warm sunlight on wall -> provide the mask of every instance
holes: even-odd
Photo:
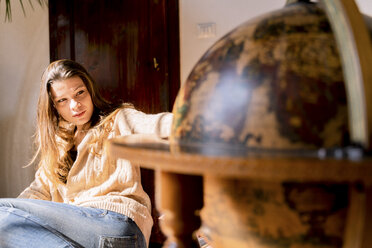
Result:
[[[245,21],[262,14],[283,7],[285,4],[286,0],[201,0],[180,0],[180,25],[181,69],[181,83],[184,83],[193,67],[200,58],[209,47],[226,33]],[[372,0],[357,0],[356,2],[363,13],[372,16]],[[204,33],[208,33],[211,37],[207,37]],[[203,31],[202,35],[198,34]]]
[[[49,62],[49,43],[48,10],[46,7],[42,8],[33,1],[34,9],[33,11],[29,5],[28,1],[24,1],[26,15],[25,17],[20,6],[19,1],[11,1],[12,5],[12,22],[4,22],[5,16],[5,2],[0,0],[0,119],[0,197],[16,197],[33,179],[35,171],[33,166],[23,170],[23,168],[31,158],[32,147],[31,136],[33,135],[36,115],[36,107],[39,88],[39,84],[42,72]]]

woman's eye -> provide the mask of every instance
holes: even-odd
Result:
[[[78,96],[83,94],[83,93],[86,91],[82,90],[80,91],[75,95],[79,95]]]
[[[66,99],[61,99],[57,100],[57,103],[62,103],[66,101]]]

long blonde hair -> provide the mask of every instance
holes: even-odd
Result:
[[[38,168],[42,168],[53,183],[66,183],[68,174],[73,162],[69,154],[73,146],[73,140],[75,129],[75,125],[67,122],[59,115],[53,103],[50,90],[53,82],[63,80],[77,76],[81,78],[85,85],[91,97],[94,106],[94,110],[91,119],[91,127],[95,128],[93,141],[102,144],[102,141],[108,134],[112,125],[114,117],[120,108],[119,105],[112,104],[106,100],[100,95],[95,83],[92,78],[83,66],[78,63],[71,60],[64,59],[53,62],[48,66],[44,72],[42,77],[38,102],[37,121],[37,127],[35,139],[37,150],[34,157],[31,162],[32,163],[39,158]],[[123,108],[131,105],[121,105]]]

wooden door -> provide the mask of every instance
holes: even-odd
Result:
[[[77,1],[69,0],[64,1],[50,0],[49,5],[50,31],[50,53],[51,61],[63,58],[69,58],[81,63],[87,68],[97,82],[103,95],[111,101],[119,101],[132,102],[138,108],[146,112],[171,111],[179,86],[179,41],[178,18],[178,0],[81,0]]]
[[[178,0],[81,0],[77,1],[69,0],[62,1],[54,0],[49,0],[50,52],[51,61],[64,58],[72,59],[84,65],[96,81],[104,97],[113,102],[123,101],[133,103],[136,108],[148,113],[154,113],[172,110],[174,100],[180,86]],[[154,226],[150,245],[154,247],[161,244],[164,240],[157,223],[157,213],[154,207],[154,181],[152,171],[142,169],[142,179],[143,187],[152,199],[153,206]]]

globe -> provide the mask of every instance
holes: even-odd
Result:
[[[173,108],[174,117],[169,144],[176,150],[197,152],[197,157],[205,158],[209,155],[248,156],[264,153],[267,162],[273,154],[287,154],[299,156],[299,160],[309,167],[321,160],[300,155],[316,154],[321,150],[332,150],[353,145],[350,136],[347,96],[340,55],[328,18],[317,2],[300,1],[287,5],[283,8],[248,21],[237,27],[214,44],[197,63],[179,92]],[[287,179],[259,178],[253,174],[246,177],[226,177],[211,170],[203,176],[204,207],[201,211],[202,223],[201,230],[210,238],[213,247],[243,247],[276,248],[281,247],[334,248],[343,247],[348,224],[346,219],[352,200],[348,195],[353,184],[343,181],[322,181],[293,178]],[[372,29],[371,18],[364,15],[370,34]],[[293,160],[285,158],[280,166]],[[245,158],[249,169],[252,161]]]
[[[173,111],[175,118],[171,134],[171,143],[187,147],[196,147],[199,152],[216,149],[229,154],[237,150],[297,151],[324,148],[344,147],[350,144],[348,121],[347,102],[343,72],[338,49],[327,17],[318,4],[301,2],[289,4],[282,9],[260,16],[237,27],[213,45],[203,56],[195,66],[180,90],[174,105]],[[371,28],[371,18],[365,18]]]

